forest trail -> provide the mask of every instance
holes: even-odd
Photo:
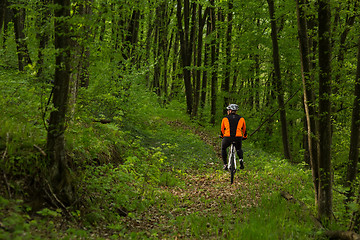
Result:
[[[178,177],[185,182],[184,187],[173,187],[165,186],[161,188],[162,195],[170,196],[174,200],[169,206],[168,201],[164,201],[164,206],[159,208],[158,206],[151,207],[144,212],[141,219],[132,219],[129,217],[123,218],[123,223],[131,231],[149,232],[152,230],[165,235],[156,237],[164,238],[175,233],[182,227],[180,219],[185,216],[193,215],[196,216],[215,216],[220,222],[224,222],[224,217],[233,216],[233,220],[238,219],[244,220],[247,216],[250,209],[257,206],[261,198],[263,188],[260,183],[260,179],[253,181],[254,174],[249,169],[239,170],[236,172],[234,183],[230,185],[230,173],[223,170],[220,157],[220,148],[219,139],[204,131],[192,128],[179,122],[171,122],[170,125],[187,129],[200,136],[203,141],[212,146],[218,154],[218,163],[209,163],[210,171],[190,170],[185,174]],[[223,210],[225,205],[230,206],[225,213]],[[187,238],[191,236],[186,236],[180,234],[178,238]],[[221,228],[218,234],[221,234]]]
[[[230,173],[221,170],[205,174],[193,171],[184,176],[185,187],[162,187],[163,195],[173,196],[173,201],[170,205],[167,200],[162,207],[155,206],[150,208],[145,211],[140,219],[134,219],[127,217],[123,218],[123,223],[130,232],[145,232],[149,233],[153,230],[157,232],[157,238],[162,239],[166,239],[169,237],[174,237],[174,233],[178,233],[176,238],[183,239],[193,238],[193,236],[184,234],[182,229],[186,226],[190,230],[184,232],[190,232],[191,225],[182,223],[182,219],[187,216],[202,217],[206,218],[210,216],[215,217],[220,222],[225,222],[225,218],[232,216],[233,222],[239,221],[243,221],[248,217],[249,209],[257,206],[261,197],[259,185],[248,185],[249,179],[248,169],[237,172],[234,184],[230,185]],[[230,206],[230,208],[225,208],[228,211],[224,212],[224,204]],[[220,228],[218,234],[221,235],[222,229]]]
[[[171,234],[178,232],[180,226],[173,224],[176,219],[181,219],[182,216],[194,215],[205,216],[216,216],[221,223],[224,217],[232,214],[235,220],[242,216],[245,220],[249,209],[256,206],[260,200],[261,196],[258,186],[248,184],[248,169],[241,172],[237,172],[235,182],[231,185],[229,181],[229,173],[224,171],[215,171],[211,173],[204,174],[193,171],[184,176],[185,184],[185,188],[173,187],[162,187],[163,191],[173,196],[175,202],[170,206],[164,206],[164,208],[153,207],[144,212],[141,219],[132,219],[128,217],[124,218],[124,223],[130,231],[140,231],[147,232],[155,228],[158,233],[163,233],[164,235]],[[222,212],[221,210],[224,204],[229,204],[233,207],[227,212]],[[190,236],[177,236],[180,238],[186,238]],[[157,236],[161,238],[165,236]]]

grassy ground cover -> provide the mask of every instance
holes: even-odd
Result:
[[[320,234],[311,221],[307,212],[303,212],[299,205],[287,201],[280,196],[280,191],[287,191],[309,206],[313,206],[313,197],[310,172],[302,166],[292,165],[261,150],[254,147],[250,139],[244,142],[245,169],[237,172],[234,185],[229,184],[229,173],[221,170],[222,165],[219,156],[220,139],[216,136],[219,128],[210,126],[202,127],[188,118],[184,113],[182,104],[174,102],[166,108],[159,106],[150,94],[140,93],[142,99],[133,112],[123,114],[108,125],[92,121],[92,115],[84,115],[85,109],[79,110],[80,116],[75,116],[76,121],[69,121],[66,135],[69,161],[72,168],[78,194],[78,201],[68,208],[57,207],[47,204],[35,207],[29,203],[29,189],[33,190],[36,182],[42,180],[41,169],[46,165],[40,150],[44,148],[46,132],[42,118],[43,99],[49,89],[38,88],[28,80],[9,83],[3,79],[16,79],[16,75],[9,73],[2,79],[1,108],[4,114],[0,121],[0,140],[2,180],[0,203],[0,239],[320,239]]]

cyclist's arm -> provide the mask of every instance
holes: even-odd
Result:
[[[242,133],[243,137],[245,137],[246,127],[245,119],[244,118],[240,119],[242,120]]]
[[[238,123],[237,130],[237,136],[241,136],[244,137],[246,131],[246,127],[245,120],[244,118],[241,118]]]
[[[244,134],[246,130],[246,125],[244,117],[243,120],[243,125],[242,130],[243,128],[243,134]]]
[[[221,139],[224,135],[225,131],[225,118],[223,118],[221,125]]]

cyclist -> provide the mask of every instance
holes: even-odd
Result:
[[[232,144],[230,143],[235,142],[235,146],[238,156],[240,160],[240,169],[244,169],[243,153],[242,148],[242,141],[245,136],[246,139],[246,128],[245,119],[236,113],[239,108],[237,104],[230,104],[227,108],[227,116],[222,119],[221,128],[221,135],[222,141],[221,150],[222,158],[224,165],[223,169],[227,171],[227,148]]]

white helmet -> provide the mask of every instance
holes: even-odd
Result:
[[[228,110],[237,111],[239,109],[238,105],[234,104],[230,104],[226,109]]]

